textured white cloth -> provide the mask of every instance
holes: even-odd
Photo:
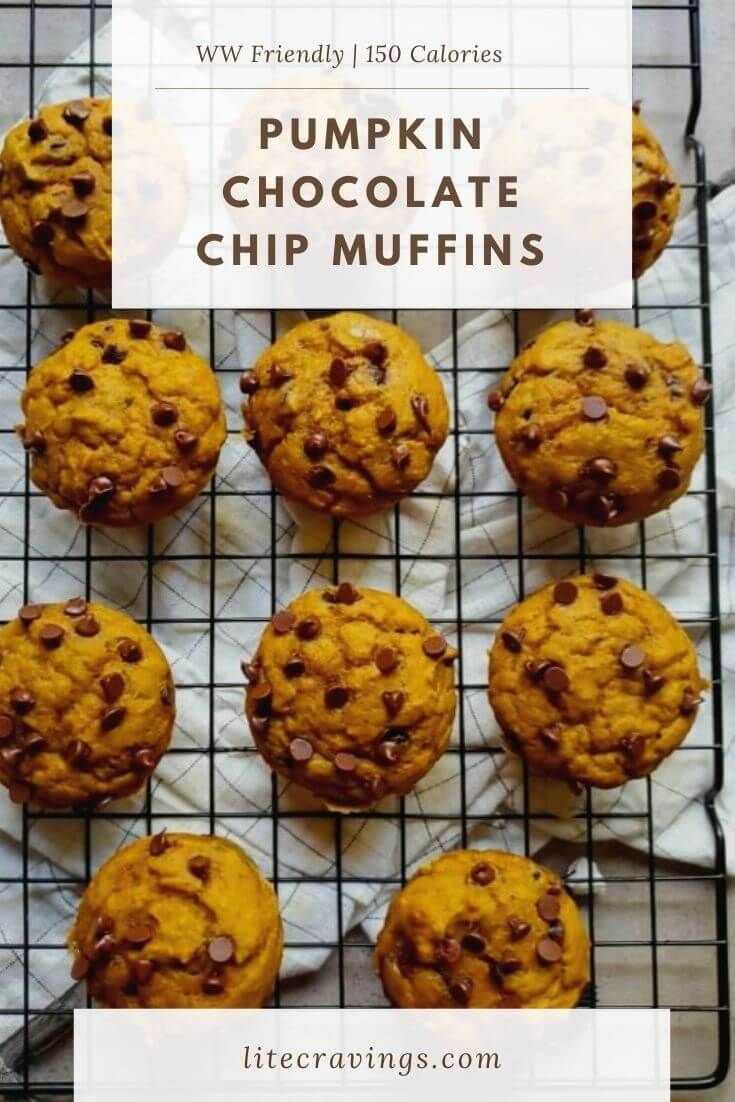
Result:
[[[279,887],[287,940],[315,947],[288,949],[284,972],[288,976],[318,968],[327,956],[318,943],[337,940],[336,846],[341,845],[343,931],[360,923],[374,935],[391,889],[370,882],[373,877],[400,877],[402,851],[409,870],[429,854],[461,844],[461,757],[448,753],[407,800],[404,847],[397,818],[313,819],[297,816],[317,807],[304,792],[279,780],[279,799],[278,868],[274,871],[270,773],[255,753],[243,718],[239,663],[255,646],[263,625],[236,620],[271,615],[271,551],[294,556],[278,559],[274,581],[279,605],[305,588],[333,581],[334,525],[304,510],[279,509],[271,521],[268,478],[235,431],[221,456],[217,479],[219,489],[214,530],[218,558],[214,578],[208,573],[212,518],[206,498],[155,528],[156,554],[194,558],[158,560],[151,587],[154,631],[171,661],[178,686],[177,754],[166,756],[153,779],[152,812],[192,815],[174,828],[209,831],[210,644],[214,643],[214,681],[227,686],[213,693],[214,745],[236,751],[214,757],[215,829],[239,839],[268,875],[299,879]],[[512,328],[506,316],[488,312],[460,328],[458,347],[459,444],[449,440],[421,493],[400,506],[400,590],[462,646],[465,693],[464,791],[472,844],[524,849],[523,790],[517,762],[498,753],[498,733],[485,697],[486,653],[497,621],[523,593],[530,592],[551,577],[577,572],[577,563],[544,556],[580,553],[579,533],[527,506],[523,507],[522,550],[535,556],[520,567],[517,502],[490,434],[485,394],[513,354]],[[720,510],[726,716],[732,702],[735,650],[732,544],[735,419],[735,187],[711,203],[713,309]],[[693,494],[645,524],[647,554],[700,556],[681,560],[648,558],[646,584],[685,620],[710,615],[704,497]],[[712,783],[712,753],[706,749],[678,751],[652,777],[655,854],[705,866],[712,863],[712,833],[702,799]],[[57,881],[84,875],[84,825],[45,819],[30,824],[28,875],[51,882],[29,886],[30,944],[62,945],[78,899],[78,890]],[[30,552],[55,558],[30,564],[31,599],[60,600],[85,589],[85,531],[39,496],[31,503]],[[696,253],[670,250],[641,284],[642,299],[662,308],[641,313],[641,322],[664,340],[680,338],[701,357],[700,312],[665,307],[699,300]],[[21,447],[6,436],[0,454],[0,616],[14,616],[22,594],[23,500],[3,495],[23,489],[24,461]],[[390,590],[396,587],[396,532],[393,514],[341,525],[337,550],[358,556],[340,563],[341,577]],[[222,311],[215,315],[215,366],[219,369],[232,430],[240,425],[237,372],[270,343],[270,318]],[[23,942],[23,890],[0,881],[0,1041],[19,1025],[1,1010],[23,1005],[22,953],[1,946]],[[648,849],[645,781],[593,796],[595,838]],[[555,812],[531,822],[528,841],[534,853],[552,836],[586,842],[586,823],[568,816],[585,805],[564,784],[532,782],[528,805],[534,813]],[[90,594],[145,620],[148,613],[145,563],[93,562]],[[2,313],[0,363],[7,367],[26,363],[25,272],[17,260],[4,251],[0,260],[2,300],[20,305]],[[51,350],[63,329],[86,320],[76,295],[35,283],[41,305],[32,316],[32,363]],[[640,580],[638,527],[585,532],[585,549],[599,567]],[[69,988],[68,959],[63,949],[31,949],[29,1003],[41,1008]],[[130,820],[100,818],[91,827],[92,868],[147,826],[137,798],[115,808],[130,811]],[[21,872],[21,811],[0,799],[0,879]],[[146,554],[147,533],[95,531],[91,538],[93,555]],[[205,357],[209,352],[209,314],[194,311],[156,319],[181,326]],[[0,412],[6,427],[17,422],[22,373],[0,372]],[[41,98],[49,103],[83,91],[73,70],[61,69],[47,83]],[[447,338],[432,351],[454,405],[453,342]],[[456,575],[454,497],[428,497],[452,491],[457,468],[461,498],[461,550],[466,557]],[[400,319],[431,347],[438,316],[411,314]],[[712,742],[710,703],[703,706],[687,746]],[[731,781],[717,802],[726,833],[732,837],[735,807]],[[690,627],[705,673],[709,668],[708,626],[703,622]],[[677,241],[696,240],[692,216],[679,223]],[[70,304],[69,310],[44,310],[43,296]],[[210,584],[218,626],[209,640]],[[109,44],[104,30],[96,42],[97,58],[104,59]],[[478,621],[455,639],[459,606],[464,621]],[[605,874],[604,859],[598,855],[594,875]],[[632,556],[611,565],[607,554]],[[525,318],[536,329],[549,318]],[[279,315],[285,328],[298,316]],[[695,488],[703,485],[703,464]]]

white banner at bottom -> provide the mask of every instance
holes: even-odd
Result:
[[[346,1010],[265,1009],[220,1011],[132,1010],[75,1010],[74,1071],[76,1102],[215,1102],[234,1099],[262,1099],[285,1102],[348,1098],[353,1102],[446,1102],[447,1097],[508,1102],[568,1102],[669,1102],[670,1030],[668,1010],[620,1010],[523,1011],[350,1009]]]

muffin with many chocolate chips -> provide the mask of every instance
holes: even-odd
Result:
[[[575,1007],[589,979],[589,942],[578,908],[554,874],[526,857],[498,851],[455,851],[424,865],[393,899],[377,943],[376,964],[387,996],[394,1005],[403,1008],[555,1009]]]
[[[695,650],[687,634],[658,600],[627,581],[595,573],[548,584],[511,610],[499,631],[490,655],[489,696],[495,715],[509,743],[540,774],[608,789],[648,774],[683,741],[692,726],[707,683],[700,675]]]
[[[355,587],[345,582],[334,588],[307,592],[276,614],[265,631],[253,662],[243,665],[248,682],[246,710],[256,745],[273,769],[304,786],[335,810],[355,811],[371,807],[388,794],[407,794],[443,753],[449,741],[456,704],[452,666],[457,653],[417,610],[391,594]]]
[[[495,414],[495,437],[505,464],[518,487],[543,508],[572,523],[599,526],[616,526],[637,521],[667,508],[687,491],[704,444],[703,406],[712,391],[682,343],[663,344],[646,332],[615,321],[596,320],[590,312],[579,312],[576,322],[562,322],[549,328],[522,350],[488,401]]]
[[[7,136],[0,160],[0,217],[9,243],[32,271],[62,284],[88,288],[107,288],[111,279],[111,210],[112,100],[86,98],[41,108],[35,117],[14,127]]]
[[[72,978],[86,980],[91,997],[108,1008],[260,1008],[274,987],[282,952],[282,928],[275,893],[258,869],[238,846],[222,838],[163,833],[137,840],[116,853],[99,869],[84,893],[68,942],[73,955]]]
[[[241,379],[241,388],[250,399],[244,407],[247,438],[261,458],[276,488],[285,496],[335,516],[357,516],[382,511],[412,491],[426,476],[448,433],[448,405],[439,376],[423,357],[416,341],[399,327],[357,313],[345,313],[301,324],[275,343]]]
[[[72,510],[86,523],[115,526],[132,526],[156,522],[185,505],[205,488],[212,476],[227,432],[217,380],[209,365],[190,349],[182,332],[163,330],[144,320],[116,319],[93,323],[67,335],[63,346],[34,367],[21,398],[26,423],[18,428],[24,446],[32,453],[31,479],[59,508]]]
[[[0,630],[0,781],[8,787],[11,799],[16,803],[33,802],[50,808],[99,803],[131,794],[145,783],[169,744],[175,714],[173,686],[169,666],[157,644],[145,630],[122,612],[75,598],[61,604],[29,604],[21,608],[16,618]]]
[[[657,138],[640,117],[640,108],[636,104],[633,115],[633,274],[636,279],[655,263],[671,238],[680,207],[681,191],[673,171]]]

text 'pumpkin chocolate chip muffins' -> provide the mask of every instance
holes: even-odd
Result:
[[[59,283],[88,288],[108,288],[111,280],[111,208],[112,100],[88,98],[43,107],[33,119],[19,124],[7,135],[0,159],[0,217],[9,243],[31,270]]]
[[[343,313],[299,325],[274,344],[241,379],[241,388],[250,398],[243,408],[247,438],[261,458],[276,488],[285,496],[335,516],[357,516],[382,511],[416,488],[428,476],[434,458],[448,435],[448,404],[438,373],[425,361],[417,342],[399,327],[356,313]]]
[[[497,636],[490,655],[489,697],[496,717],[510,745],[537,773],[609,789],[650,773],[687,737],[708,682],[700,676],[695,650],[687,634],[659,601],[629,582],[596,573],[549,584],[516,606],[507,616]]]
[[[86,523],[124,527],[153,523],[181,508],[205,488],[212,476],[227,432],[217,380],[209,365],[190,349],[182,332],[163,330],[144,320],[112,319],[93,323],[67,335],[64,345],[33,368],[21,400],[26,423],[19,429],[23,444],[32,454],[31,480],[60,508],[73,510]]]
[[[662,344],[647,332],[613,321],[596,320],[590,312],[580,312],[577,322],[562,322],[549,328],[522,350],[488,401],[495,414],[495,437],[506,467],[519,488],[543,508],[572,523],[596,526],[616,526],[637,521],[667,508],[687,490],[704,445],[703,406],[712,390],[681,343]]]
[[[86,978],[90,995],[107,1008],[260,1008],[274,987],[282,952],[282,927],[275,893],[253,862],[232,842],[216,837],[163,833],[138,840],[118,852],[99,869],[84,893],[68,943],[75,957],[71,974],[76,981]]]
[[[376,964],[387,996],[394,1005],[404,1008],[574,1008],[589,980],[589,941],[578,908],[554,874],[526,857],[498,851],[455,851],[424,865],[393,899],[376,947]]]
[[[681,191],[673,171],[657,138],[640,117],[640,108],[636,104],[633,115],[633,276],[637,279],[656,262],[671,238],[680,207]]]
[[[407,794],[447,748],[455,712],[456,698],[452,668],[456,653],[415,608],[393,595],[343,583],[333,589],[311,591],[298,597],[288,608],[278,612],[264,632],[254,661],[243,666],[249,682],[245,707],[256,745],[272,768],[306,788],[335,810],[355,811],[372,807],[387,794]]]
[[[0,781],[9,788],[11,799],[19,803],[31,801],[50,808],[92,804],[128,795],[139,789],[151,774],[169,744],[175,714],[174,689],[168,664],[158,645],[144,629],[123,613],[76,597],[62,604],[24,605],[16,618],[0,630]]]

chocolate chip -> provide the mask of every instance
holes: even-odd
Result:
[[[626,756],[638,758],[645,748],[645,738],[639,734],[629,736],[626,736],[620,740],[620,748]]]
[[[414,394],[411,398],[411,406],[415,416],[419,423],[425,431],[430,432],[430,425],[428,420],[429,412],[429,403],[427,397],[422,394]]]
[[[260,672],[260,668],[258,664],[254,662],[250,662],[246,660],[241,660],[241,669],[248,682],[252,685],[258,681]]]
[[[118,945],[114,938],[107,934],[95,943],[93,953],[94,959],[102,959],[110,956],[117,951]]]
[[[582,404],[582,414],[585,420],[596,422],[604,420],[608,414],[608,408],[605,399],[599,396],[591,395],[584,398]]]
[[[61,207],[61,215],[66,222],[73,226],[81,225],[87,218],[89,211],[88,205],[80,199],[75,198],[68,201]]]
[[[563,944],[565,935],[565,929],[563,924],[560,920],[556,920],[549,924],[548,937],[555,941],[561,945]]]
[[[376,420],[376,427],[381,436],[389,436],[394,432],[397,426],[397,416],[394,410],[390,408],[386,408],[381,411]]]
[[[65,634],[64,630],[61,626],[51,623],[47,623],[42,626],[39,632],[39,638],[42,644],[48,649],[56,649],[61,643]]]
[[[53,226],[49,221],[43,220],[34,222],[31,232],[31,236],[33,243],[41,247],[45,246],[51,243],[55,235],[55,230]]]
[[[552,725],[542,729],[540,733],[540,737],[543,743],[550,749],[554,750],[558,748],[561,742],[560,735],[561,728],[557,725]]]
[[[156,757],[152,749],[144,747],[137,750],[133,757],[133,764],[137,769],[149,772],[155,768],[156,762]]]
[[[312,641],[318,637],[321,633],[321,621],[316,617],[309,617],[299,622],[296,629],[297,634],[299,638],[305,641]]]
[[[484,953],[486,946],[486,940],[481,936],[473,932],[468,932],[462,939],[462,947],[467,951],[476,954]]]
[[[643,669],[643,679],[646,695],[654,695],[662,688],[665,683],[665,678],[661,675],[654,672],[648,669]]]
[[[110,478],[104,475],[100,475],[92,479],[88,485],[87,490],[89,501],[100,505],[114,495],[116,489],[115,484]]]
[[[183,353],[186,349],[186,339],[182,331],[167,331],[162,334],[162,339],[166,348]]]
[[[108,709],[104,712],[101,718],[101,727],[103,731],[108,732],[120,726],[126,715],[126,708],[121,706],[115,706]]]
[[[95,177],[89,172],[82,172],[71,176],[70,181],[77,197],[83,198],[92,193],[95,187]]]
[[[181,487],[185,479],[185,473],[181,468],[175,465],[170,465],[163,468],[159,473],[168,490],[175,490]]]
[[[296,617],[290,610],[281,610],[275,614],[272,620],[272,625],[274,632],[278,635],[284,635],[289,633],[295,625],[296,621]]]
[[[481,886],[486,886],[492,883],[496,878],[496,871],[490,864],[483,862],[473,867],[469,875],[469,880],[476,885]]]
[[[538,448],[542,442],[543,434],[540,426],[536,423],[530,423],[523,427],[518,434],[521,441],[527,448],[534,450]]]
[[[587,327],[593,325],[595,321],[595,314],[593,310],[587,309],[577,309],[575,312],[575,321],[578,325]]]
[[[668,435],[661,438],[658,444],[658,454],[665,460],[670,460],[679,452],[683,450],[683,445],[673,436]]]
[[[316,432],[306,438],[303,445],[305,454],[313,461],[317,461],[325,455],[328,449],[328,440],[324,433]]]
[[[554,665],[550,665],[545,671],[543,675],[543,685],[551,692],[558,693],[569,689],[570,684],[569,679],[565,671],[560,666]]]
[[[17,715],[26,715],[33,709],[36,703],[35,698],[29,690],[23,689],[16,689],[11,691],[10,696],[10,702],[11,706]]]
[[[24,756],[24,750],[18,747],[7,747],[0,750],[0,760],[8,772],[12,772],[16,770]]]
[[[271,367],[269,379],[270,378],[271,385],[278,388],[293,378],[293,374],[281,365],[277,363]]]
[[[363,356],[369,360],[374,366],[382,367],[388,357],[388,348],[381,342],[376,340],[367,343],[364,347],[362,352]]]
[[[13,736],[15,730],[15,726],[13,718],[6,714],[0,714],[0,741],[5,741],[9,739]]]
[[[141,946],[147,944],[154,936],[154,929],[150,924],[142,922],[132,922],[124,929],[124,938],[134,946]]]
[[[46,442],[44,434],[40,430],[36,430],[28,434],[24,435],[23,442],[23,446],[26,450],[42,456],[46,450]]]
[[[571,581],[561,581],[555,585],[553,592],[554,601],[559,604],[565,605],[569,605],[573,604],[577,596],[577,588]]]
[[[700,376],[695,382],[691,391],[691,398],[695,405],[700,406],[704,405],[709,399],[713,389],[712,384],[705,380],[704,376]]]
[[[672,190],[677,186],[676,181],[666,177],[662,177],[654,183],[654,188],[659,198],[663,198]]]
[[[113,127],[112,117],[108,115],[103,118],[102,123],[102,130],[106,135],[111,136]]]
[[[18,617],[23,626],[27,626],[42,616],[44,610],[44,606],[40,604],[26,604],[19,609]]]
[[[626,671],[632,672],[640,668],[644,663],[646,658],[645,651],[638,644],[632,644],[625,647],[621,652],[619,657],[621,664]]]
[[[600,608],[604,615],[614,615],[623,611],[623,600],[620,593],[612,591],[604,594],[600,600]]]
[[[149,852],[151,856],[156,857],[163,855],[168,849],[170,844],[166,832],[165,827],[161,832],[151,837],[149,848]]]
[[[649,221],[656,217],[658,212],[658,208],[656,204],[649,200],[644,200],[635,205],[633,209],[633,214],[635,218],[641,221]]]
[[[591,346],[585,350],[583,357],[583,363],[586,368],[597,370],[606,366],[607,362],[607,356],[603,350],[595,346]]]
[[[78,619],[74,626],[75,633],[84,638],[90,638],[96,636],[100,630],[100,626],[99,622],[93,614],[86,614]]]
[[[73,339],[76,334],[77,330],[72,328],[70,328],[63,332],[60,338],[60,343],[62,347],[66,345]]]
[[[76,368],[70,375],[68,381],[73,392],[78,393],[83,393],[94,389],[95,384],[93,378],[87,373]]]
[[[385,764],[390,765],[396,764],[402,757],[406,748],[407,736],[406,732],[400,729],[393,728],[388,730],[384,735],[376,749],[376,755],[379,760]]]
[[[450,995],[455,1002],[461,1005],[467,1005],[471,996],[473,985],[471,978],[462,978],[451,983],[448,989]]]
[[[441,964],[450,966],[458,962],[461,957],[461,948],[460,944],[456,939],[449,937],[445,937],[441,939],[437,948],[436,959]]]
[[[643,365],[635,364],[628,364],[625,369],[624,376],[625,380],[632,389],[639,390],[645,386],[649,377],[649,372]]]
[[[188,861],[187,866],[192,875],[202,881],[206,881],[209,875],[211,862],[209,858],[203,855],[194,855]]]
[[[558,895],[548,893],[538,901],[536,908],[537,912],[542,919],[547,922],[555,921],[558,917],[560,912],[560,904]]]
[[[518,941],[523,939],[531,932],[531,925],[515,916],[511,916],[508,920],[508,924],[512,941]]]
[[[151,405],[151,416],[154,423],[160,427],[166,427],[170,426],[176,422],[178,418],[178,411],[175,405],[171,403],[163,401],[157,401]]]
[[[616,587],[619,581],[614,577],[602,574],[603,573],[594,573],[592,577],[594,587],[600,590],[608,590]]]
[[[355,756],[349,753],[341,752],[335,756],[334,761],[335,768],[340,772],[345,773],[349,773],[354,772],[357,766],[357,760]]]
[[[512,653],[520,653],[522,649],[522,641],[526,632],[515,632],[510,630],[502,631],[501,639],[505,648]]]
[[[397,667],[399,659],[398,652],[393,648],[389,646],[379,647],[375,655],[375,663],[379,671],[384,674],[389,674]]]
[[[585,503],[586,512],[597,522],[601,524],[605,524],[619,514],[620,509],[616,503],[617,499],[609,495],[592,495]]]
[[[167,681],[161,684],[159,692],[160,700],[164,706],[170,706],[173,702],[173,686]]]
[[[30,121],[28,128],[28,136],[32,143],[37,143],[45,139],[48,135],[48,129],[45,121],[41,118],[36,118]]]
[[[446,652],[448,645],[446,639],[439,635],[433,635],[423,641],[422,648],[425,655],[433,660],[437,660],[443,657]]]
[[[218,995],[224,992],[225,988],[224,982],[221,977],[215,974],[212,974],[205,977],[202,982],[202,990],[204,994],[211,995]]]
[[[613,461],[606,457],[597,457],[584,464],[579,473],[583,479],[590,479],[598,483],[606,484],[614,479],[618,472],[617,466]]]
[[[335,595],[335,599],[336,603],[350,605],[356,603],[360,598],[360,593],[352,583],[348,582],[341,582],[337,588]]]
[[[105,698],[107,702],[112,704],[119,699],[125,689],[125,681],[122,675],[118,672],[114,672],[103,676],[100,680],[100,684]]]
[[[132,975],[136,985],[143,986],[149,982],[155,970],[155,965],[153,961],[148,959],[140,959],[132,962],[131,967]]]
[[[562,948],[557,941],[549,937],[541,939],[537,944],[536,951],[539,960],[544,964],[551,964],[556,963],[562,958]]]
[[[74,100],[65,105],[63,112],[63,117],[66,122],[80,129],[91,113],[91,109],[84,101],[78,100]]]
[[[569,502],[569,495],[563,490],[558,488],[551,491],[549,495],[549,505],[552,510],[563,512],[568,508]]]
[[[256,715],[262,717],[270,715],[272,704],[272,687],[265,681],[260,681],[252,687],[250,694],[250,699],[254,705],[254,710]]]
[[[210,940],[207,945],[207,954],[212,962],[220,965],[228,963],[233,957],[235,953],[235,946],[232,938],[226,935],[220,935]]]
[[[672,491],[678,488],[681,484],[681,476],[678,470],[674,467],[665,467],[657,474],[657,483],[660,489],[667,491]]]
[[[180,451],[185,453],[190,451],[197,445],[197,439],[195,435],[185,430],[177,430],[174,434],[174,441]]]
[[[407,444],[403,443],[394,447],[391,454],[392,463],[400,470],[405,470],[410,464],[411,455],[410,450]]]
[[[393,717],[399,713],[405,701],[405,694],[400,691],[387,691],[382,694],[382,699],[389,716]]]
[[[700,695],[690,690],[686,690],[683,696],[680,706],[680,712],[684,715],[689,715],[695,713],[702,702]]]
[[[88,761],[91,756],[92,751],[90,745],[81,739],[75,739],[66,746],[64,752],[64,756],[66,760],[71,766],[79,768],[83,766]]]
[[[146,339],[151,335],[152,325],[150,321],[142,319],[131,319],[128,324],[129,335],[134,339]]]
[[[346,412],[356,407],[359,403],[358,398],[346,391],[342,391],[336,395],[335,401],[335,405],[337,409],[343,412]]]
[[[333,484],[336,480],[336,475],[328,466],[320,465],[311,469],[308,479],[311,486],[315,489],[325,489]]]
[[[331,385],[336,388],[341,388],[345,383],[349,374],[347,366],[341,358],[337,357],[332,360],[329,371],[329,380]]]
[[[298,657],[293,657],[288,660],[284,666],[284,672],[287,678],[294,679],[303,675],[306,667],[304,661]]]
[[[242,372],[239,383],[241,392],[246,395],[251,396],[257,392],[260,387],[259,380],[253,371]]]
[[[142,657],[142,650],[139,644],[133,640],[128,638],[123,638],[118,641],[117,648],[117,652],[123,661],[129,663],[136,663],[140,661]]]
[[[289,749],[291,757],[295,762],[304,763],[310,760],[313,755],[314,751],[312,744],[307,739],[301,738],[293,738],[289,745]]]
[[[324,698],[326,707],[330,709],[338,709],[344,707],[347,703],[349,699],[349,690],[343,686],[332,686],[325,691]]]
[[[70,973],[72,979],[76,981],[80,981],[85,978],[89,970],[90,964],[86,957],[82,956],[77,956],[72,965]]]
[[[502,409],[505,400],[501,391],[496,390],[491,392],[488,396],[487,402],[488,406],[492,412],[497,413]]]

